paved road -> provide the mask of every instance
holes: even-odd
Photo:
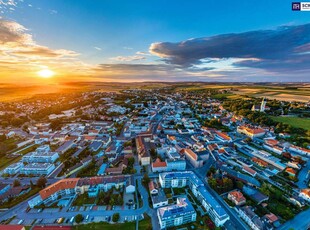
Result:
[[[298,175],[298,177],[299,181],[296,183],[300,189],[303,189],[308,187],[308,183],[307,183],[309,180],[308,173],[310,169],[310,162],[308,159],[308,161],[305,165],[300,171]]]

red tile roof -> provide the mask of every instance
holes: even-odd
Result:
[[[286,168],[286,170],[285,170],[287,173],[294,174],[295,176],[296,172],[293,168],[288,168],[290,167]]]
[[[302,189],[301,192],[302,193],[309,197],[310,197],[310,189]]]
[[[79,179],[80,178],[69,178],[67,179],[63,179],[51,185],[44,189],[39,192],[40,195],[43,200],[49,197],[53,194],[60,190],[68,189],[72,189],[75,188]]]
[[[156,168],[159,167],[167,167],[167,163],[166,162],[162,162],[158,157],[155,162],[152,163],[152,167]]]
[[[231,139],[228,135],[228,134],[223,132],[215,131],[217,135],[226,140],[231,140]]]
[[[252,175],[256,174],[256,171],[250,168],[251,167],[243,166],[243,168],[244,170]]]
[[[20,225],[0,225],[0,230],[23,230],[25,229],[24,226]]]
[[[195,153],[190,149],[185,149],[185,154],[190,157],[196,161],[198,160],[198,157],[196,153]]]
[[[258,158],[254,157],[252,159],[253,162],[265,167],[269,166],[268,165],[268,163]]]
[[[241,192],[237,191],[233,191],[228,193],[230,194],[230,195],[234,197],[237,202],[241,202],[241,201],[245,200],[245,198]]]
[[[267,214],[265,215],[268,220],[272,223],[278,220],[278,218],[275,214],[271,213],[269,214]]]
[[[266,142],[265,143],[271,146],[274,146],[278,144],[279,142],[276,140],[272,139],[268,139],[264,141]]]
[[[36,226],[31,229],[33,230],[70,230],[73,228],[70,226]]]

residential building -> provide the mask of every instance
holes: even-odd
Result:
[[[246,199],[240,191],[232,191],[228,193],[228,199],[230,200],[236,205],[240,206],[245,204],[246,203]]]
[[[158,157],[156,160],[156,161],[151,164],[152,170],[154,172],[158,172],[175,171],[182,171],[186,169],[186,161],[183,159],[166,159],[166,160],[162,162]]]
[[[4,173],[11,175],[14,175],[20,172],[21,167],[22,169],[23,164],[19,162],[15,163],[14,163],[5,168]]]
[[[304,189],[302,189],[299,194],[300,197],[309,202],[310,202],[310,189],[308,188]]]
[[[87,192],[89,196],[96,196],[101,191],[107,191],[113,188],[119,189],[121,188],[125,189],[126,193],[132,193],[135,191],[135,187],[133,184],[133,180],[131,176],[107,176],[103,177],[79,178],[71,178],[63,179],[51,185],[40,191],[38,196],[35,197],[28,201],[29,206],[32,208],[43,203],[47,205],[53,204],[63,197],[72,197],[76,195],[83,194]]]
[[[157,209],[157,215],[159,220],[159,224],[161,229],[165,229],[171,227],[177,226],[188,223],[196,221],[196,219],[197,215],[195,210],[187,198],[183,197],[178,197],[177,199],[177,203],[166,207],[162,207]]]
[[[62,154],[64,153],[72,147],[73,147],[74,143],[74,141],[70,140],[71,141],[66,141],[55,151],[57,152],[61,154]]]
[[[260,216],[257,216],[250,206],[244,206],[246,207],[241,207],[237,209],[237,211],[242,219],[249,225],[251,229],[256,230],[260,230],[264,229],[264,224],[259,217]]]
[[[157,194],[151,195],[152,205],[153,203],[153,208],[157,208],[165,206],[169,205],[168,204],[168,200],[165,194],[162,189],[159,189]]]
[[[20,169],[20,173],[22,174],[29,175],[35,175],[37,176],[48,175],[55,169],[55,165],[54,164],[46,163],[31,163],[24,166]]]
[[[310,149],[302,148],[294,145],[290,145],[289,150],[294,151],[292,152],[298,153],[302,155],[310,156]]]
[[[162,188],[179,188],[188,186],[194,195],[201,203],[207,211],[211,219],[212,219],[216,226],[222,226],[230,218],[226,212],[215,199],[206,189],[203,182],[198,178],[194,172],[190,171],[184,171],[182,172],[167,172],[159,174],[159,181]]]
[[[36,150],[38,151],[32,152],[27,154],[22,157],[22,162],[31,163],[54,163],[59,157],[59,156],[57,152],[46,152],[40,151]]]
[[[287,172],[289,176],[294,177],[295,177],[297,172],[292,168],[288,167],[285,169],[286,174]]]
[[[154,149],[155,151],[155,145],[153,139],[153,135],[151,134],[140,134],[140,135],[136,137],[136,146],[139,160],[144,167],[144,165],[148,165],[152,162],[150,162],[151,158],[150,157],[150,153],[151,149]]]
[[[203,161],[195,152],[188,148],[184,149],[183,150],[184,154],[186,159],[196,168],[204,166],[203,165]]]
[[[246,126],[238,126],[237,128],[237,132],[244,134],[249,137],[253,139],[254,138],[261,137],[265,135],[266,131],[264,129],[260,128],[254,128]]]

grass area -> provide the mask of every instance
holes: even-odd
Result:
[[[6,157],[6,155],[0,155],[0,170],[4,169],[5,168],[11,164],[18,162],[22,157],[24,155],[30,152],[35,150],[38,146],[39,145],[35,145],[29,148],[27,148],[19,152],[20,156],[17,155],[16,157],[11,157],[13,158]]]
[[[228,97],[235,95],[230,93],[226,93],[224,94],[216,94],[212,96],[212,98],[217,99],[223,99],[230,98]]]
[[[11,164],[18,162],[22,157],[23,156],[18,156],[13,158],[9,158],[5,156],[1,156],[0,159],[0,170],[1,170],[5,168]]]
[[[39,146],[40,145],[35,144],[37,145],[34,145],[30,147],[26,148],[27,147],[23,147],[19,148],[24,150],[18,152],[19,155],[24,155],[28,153],[36,150]],[[26,149],[23,149],[24,148]]]
[[[94,163],[96,162],[91,162],[88,166],[80,170],[77,175],[79,177],[87,177],[96,176],[99,169],[99,167]]]
[[[145,215],[144,216],[145,218],[143,220],[139,221],[138,229],[141,230],[151,230],[152,228],[151,218],[149,216]]]
[[[302,128],[308,130],[310,130],[310,119],[306,118],[292,117],[283,117],[277,116],[279,117],[271,116],[271,118],[275,121],[284,123],[292,126],[298,128]]]
[[[134,221],[135,222],[118,223],[114,224],[110,224],[105,222],[93,223],[82,225],[73,226],[73,229],[76,230],[103,230],[101,229],[108,230],[120,229],[127,230],[134,230],[136,227],[136,222]],[[139,221],[139,230],[150,230],[152,229],[151,218],[145,215],[145,219]]]
[[[213,222],[212,221],[209,216],[205,215],[206,216],[197,216],[196,220],[197,221],[193,222],[179,226],[170,228],[168,229],[175,230],[184,228],[191,229],[208,230],[220,230],[221,228],[215,226]]]
[[[122,229],[127,230],[134,230],[136,226],[136,222],[130,222],[119,224],[111,224],[104,222],[101,222],[97,223],[93,223],[82,225],[73,226],[73,229],[76,230],[103,230],[101,229],[108,230]]]
[[[83,206],[85,204],[94,204],[96,199],[96,197],[91,197],[93,198],[88,197],[88,195],[89,194],[85,193],[80,195],[74,200],[73,205],[74,206]]]

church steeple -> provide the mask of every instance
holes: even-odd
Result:
[[[260,112],[264,112],[265,110],[266,102],[266,98],[264,97],[261,103],[260,110]]]

